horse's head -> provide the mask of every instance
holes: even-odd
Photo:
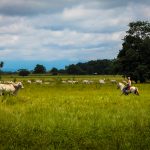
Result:
[[[117,89],[119,89],[119,87],[122,91],[125,86],[123,83],[119,82],[118,84],[117,82]]]

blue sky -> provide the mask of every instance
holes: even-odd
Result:
[[[128,22],[140,20],[150,20],[150,0],[91,0],[20,0],[1,0],[0,3],[0,60],[5,62],[3,70],[15,70],[23,68],[32,70],[36,64],[44,64],[49,71],[52,67],[63,68],[70,63],[85,62],[90,60],[103,59],[112,59],[116,57],[121,48],[122,40],[128,29]]]

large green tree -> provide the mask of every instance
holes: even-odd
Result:
[[[73,75],[78,74],[76,75],[83,74],[80,72],[82,72],[81,68],[79,66],[72,64],[66,67],[66,69],[67,73],[70,74],[75,74]]]
[[[126,76],[131,76],[133,80],[137,81],[144,82],[147,80],[145,79],[150,79],[150,37],[150,23],[145,21],[136,21],[138,22],[133,22],[129,23],[129,30],[125,33],[127,33],[123,40],[122,48],[119,53],[117,57],[118,68],[119,68],[120,73],[122,73]]]
[[[41,74],[46,73],[46,69],[43,65],[37,64],[35,68],[34,69],[33,73],[37,74]]]
[[[53,75],[57,75],[58,73],[58,69],[54,67],[50,70],[50,73]]]

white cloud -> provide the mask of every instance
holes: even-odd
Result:
[[[80,5],[76,7],[68,8],[64,9],[63,13],[62,14],[62,18],[67,21],[72,21],[81,20],[85,20],[89,18],[94,18],[92,17],[96,15],[100,12],[98,11],[99,10],[86,8],[82,5]]]
[[[99,1],[95,0],[93,2],[89,1],[77,1],[65,0],[60,3],[53,2],[51,7],[50,4],[51,1],[46,0],[42,1],[37,1],[33,0],[29,1],[17,1],[15,0],[13,4],[25,9],[23,5],[30,6],[30,10],[31,14],[26,15],[22,13],[18,14],[21,10],[21,9],[14,11],[13,15],[10,14],[10,12],[6,12],[6,9],[0,12],[0,55],[1,59],[6,60],[16,59],[33,60],[59,60],[63,59],[72,60],[86,60],[104,58],[112,58],[116,57],[117,53],[121,48],[122,38],[124,37],[127,26],[129,22],[139,19],[148,19],[150,16],[150,6],[145,4],[129,2],[125,3],[124,7],[121,2],[117,4],[115,3],[109,3],[105,1],[101,1],[101,4]],[[1,6],[0,7],[5,6],[5,7],[11,4],[11,0],[4,0],[0,2]],[[49,5],[50,8],[55,7],[55,12],[47,11]],[[34,4],[36,4],[34,9],[32,8]],[[33,11],[35,14],[31,16]],[[67,5],[64,4],[68,1]],[[38,12],[36,16],[35,12]],[[45,7],[46,11],[43,10]],[[109,7],[112,5],[114,7]]]

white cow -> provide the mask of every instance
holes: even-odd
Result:
[[[115,80],[111,80],[111,83],[117,83],[117,81]]]
[[[94,82],[95,81],[89,80],[89,84],[93,84]]]
[[[64,83],[64,84],[68,82],[64,80],[61,82]]]
[[[101,84],[105,84],[105,78],[104,80],[100,79],[99,82]]]
[[[89,81],[90,80],[83,80],[82,83],[86,84],[90,84]]]
[[[32,83],[31,80],[27,80],[27,83],[31,84]]]
[[[17,82],[19,83],[7,84],[0,84],[0,95],[3,95],[5,92],[13,95],[17,94],[17,93],[20,88],[24,88],[21,82]]]
[[[77,82],[79,81],[70,80],[66,81],[71,84],[79,83]]]
[[[82,83],[87,84],[91,84],[95,82],[91,80],[90,80],[83,80]]]
[[[4,84],[13,84],[15,82],[11,81],[4,81]]]
[[[42,80],[36,80],[35,83],[42,84]]]

